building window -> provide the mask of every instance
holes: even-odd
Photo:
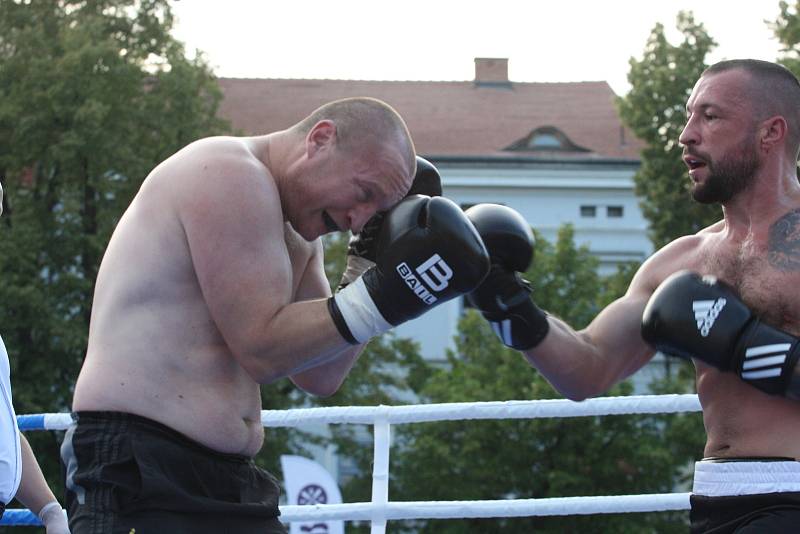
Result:
[[[596,217],[596,206],[592,205],[581,205],[580,208],[580,213],[581,217],[585,217],[590,218]]]
[[[551,133],[537,133],[532,136],[528,142],[528,148],[533,149],[562,149],[562,140]]]
[[[515,141],[503,149],[506,151],[520,151],[535,152],[539,151],[548,152],[564,152],[587,153],[592,152],[588,148],[577,145],[560,130],[553,126],[541,126],[532,130],[525,136]]]
[[[623,217],[624,209],[623,211],[623,206],[607,206],[607,217],[612,218],[619,218]]]

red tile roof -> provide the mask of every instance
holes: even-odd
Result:
[[[431,156],[525,156],[538,154],[529,152],[511,152],[502,150],[542,126],[555,126],[575,144],[590,150],[588,157],[637,160],[643,145],[627,128],[623,128],[614,106],[614,93],[606,82],[477,84],[470,82],[317,80],[313,79],[254,79],[222,78],[218,81],[225,96],[219,114],[230,121],[234,127],[250,135],[266,133],[291,126],[322,104],[343,97],[366,96],[378,98],[392,105],[405,118],[419,154]],[[567,157],[550,152],[539,156]],[[573,155],[585,159],[587,152]]]

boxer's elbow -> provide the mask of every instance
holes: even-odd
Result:
[[[593,370],[588,366],[574,365],[570,366],[567,362],[558,366],[543,365],[529,357],[529,361],[559,394],[572,401],[582,401],[600,395],[612,387],[615,383],[613,377],[601,369]]]
[[[590,372],[585,369],[581,369],[574,374],[564,377],[559,383],[554,385],[559,392],[565,397],[573,401],[579,402],[594,397],[604,394],[616,383],[614,377],[600,370],[596,372]]]
[[[236,357],[240,365],[254,381],[260,384],[269,384],[288,377],[297,387],[309,394],[321,397],[329,397],[336,393],[345,379],[320,358],[300,364],[290,354],[278,353],[268,353],[255,351]]]
[[[302,371],[294,373],[289,377],[296,386],[309,394],[320,397],[329,397],[335,394],[341,387],[350,369],[352,363],[349,359],[343,358],[337,358],[306,369]]]
[[[571,401],[580,402],[598,395],[602,393],[602,391],[594,388],[578,388],[574,387],[556,387],[555,389],[563,396]]]
[[[318,380],[310,379],[303,374],[305,373],[300,373],[289,377],[295,385],[306,393],[319,397],[324,398],[330,397],[338,391],[342,384],[343,380]]]
[[[290,362],[276,354],[272,354],[257,347],[241,347],[237,349],[231,349],[233,357],[241,368],[256,382],[260,384],[269,384],[286,377],[290,375],[293,370]]]
[[[256,382],[260,384],[270,384],[288,376],[290,372],[271,366],[267,366],[256,359],[244,359],[244,361],[248,363],[241,363],[241,365],[247,374]],[[243,362],[241,358],[239,362]]]

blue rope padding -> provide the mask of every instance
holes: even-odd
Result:
[[[17,415],[16,418],[18,427],[20,431],[45,430],[45,418],[44,414],[33,414],[29,415]]]
[[[0,525],[9,526],[42,526],[42,521],[30,511],[26,509],[6,509],[0,521]]]

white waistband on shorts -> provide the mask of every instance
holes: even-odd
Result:
[[[785,492],[800,492],[800,461],[711,461],[705,460],[696,462],[692,494],[711,497],[724,496],[749,495]]]

